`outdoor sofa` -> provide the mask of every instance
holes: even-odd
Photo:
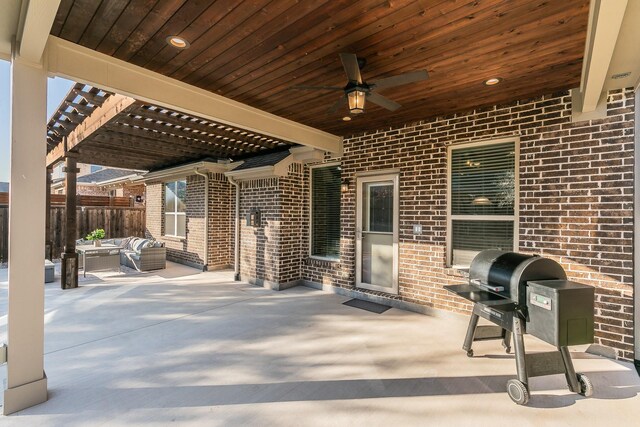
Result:
[[[120,247],[120,264],[141,271],[157,270],[166,268],[166,249],[163,243],[155,240],[136,237],[124,238],[102,239],[100,245],[112,245]],[[78,245],[94,245],[93,241],[80,239],[75,243]],[[83,261],[79,260],[79,264]],[[79,268],[83,268],[80,264]]]

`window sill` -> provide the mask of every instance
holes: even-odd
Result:
[[[164,236],[161,237],[163,240],[175,242],[179,242],[183,243],[186,242],[186,237],[164,235]]]
[[[445,271],[448,276],[458,277],[467,279],[468,277],[469,279],[469,267],[454,266],[450,266],[445,268]]]
[[[340,259],[317,256],[308,256],[307,260],[312,261],[314,261],[328,263],[340,263]]]

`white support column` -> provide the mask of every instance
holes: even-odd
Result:
[[[14,55],[11,66],[11,120],[9,228],[9,277],[7,334],[8,338],[7,387],[4,394],[4,415],[9,414],[43,402],[47,400],[47,382],[44,370],[44,275],[45,240],[46,110],[47,88],[47,76],[43,66],[22,60]]]
[[[640,375],[640,110],[638,103],[640,96],[640,87],[635,89],[635,100],[634,107],[635,117],[634,150],[634,206],[633,210],[634,222],[634,245],[633,252],[634,284],[633,294],[634,300],[634,363]]]

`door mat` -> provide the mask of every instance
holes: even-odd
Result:
[[[352,299],[342,303],[345,305],[361,309],[378,314],[380,314],[386,311],[392,307],[388,306],[368,301],[357,299]]]

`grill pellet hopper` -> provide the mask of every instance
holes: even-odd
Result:
[[[469,357],[473,357],[472,342],[484,340],[501,340],[506,352],[510,352],[513,338],[517,371],[517,379],[508,380],[507,391],[514,403],[526,405],[530,396],[529,377],[564,374],[570,391],[589,397],[594,389],[585,374],[575,373],[568,346],[594,343],[594,288],[567,280],[565,270],[556,262],[545,257],[493,250],[486,250],[479,253],[473,260],[469,268],[469,284],[446,286],[448,290],[474,303],[473,309],[463,346]],[[556,347],[555,351],[525,354],[524,333],[530,334]],[[489,321],[494,325],[478,325],[480,317]]]

